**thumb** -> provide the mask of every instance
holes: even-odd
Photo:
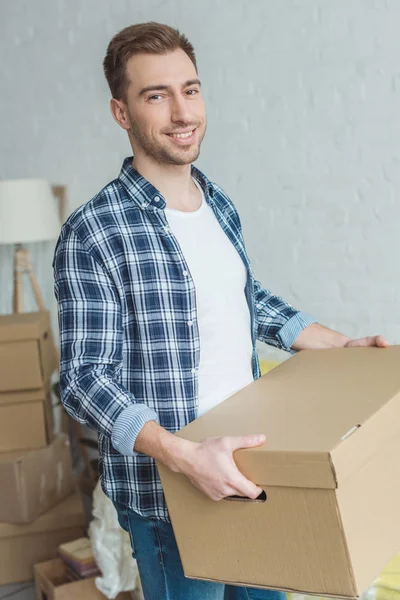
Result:
[[[234,437],[232,439],[232,451],[239,450],[237,449],[256,447],[262,445],[266,440],[266,436],[262,434],[252,434],[250,435]]]

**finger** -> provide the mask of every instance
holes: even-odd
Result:
[[[236,491],[235,494],[243,497],[247,497],[252,499],[256,499],[262,492],[262,488],[261,488],[244,477],[242,477],[239,483],[235,483],[235,487]]]
[[[236,489],[235,494],[238,495],[255,499],[261,494],[263,490],[258,486],[246,477],[238,468],[232,457],[232,469],[233,467],[232,475],[229,479],[229,485]]]
[[[371,346],[382,347],[388,347],[389,345],[388,341],[381,335],[376,336],[370,336],[363,338],[352,340],[346,345],[349,347],[358,347],[365,346],[369,347]]]
[[[389,345],[388,341],[381,335],[377,335],[379,336],[376,336],[376,346],[381,347],[388,347]]]
[[[371,342],[375,339],[371,337],[363,337],[365,338],[355,339],[350,341],[347,345],[349,347],[361,347],[375,345]]]
[[[252,435],[232,437],[227,438],[228,446],[233,453],[236,450],[244,448],[256,447],[261,445],[266,441],[266,436],[262,434],[256,434]]]

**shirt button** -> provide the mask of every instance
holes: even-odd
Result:
[[[146,208],[147,204],[146,202],[143,202],[141,206],[143,207],[141,208]]]
[[[193,326],[193,321],[191,320],[190,319],[187,323],[187,324],[189,327]]]
[[[155,196],[154,200],[156,201],[154,202],[159,202],[160,201],[160,197],[159,196]]]
[[[184,269],[183,274],[185,277],[188,276],[188,272],[189,271],[185,270]]]
[[[164,230],[167,234],[168,233],[170,232],[170,228],[168,226],[164,226]]]
[[[192,368],[191,371],[192,374],[195,374],[196,372],[196,368]]]

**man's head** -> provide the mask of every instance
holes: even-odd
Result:
[[[112,95],[110,106],[114,118],[128,133],[135,156],[143,155],[162,164],[185,165],[197,159],[206,128],[206,114],[198,77],[194,49],[186,37],[177,30],[166,25],[150,22],[127,27],[114,36],[109,44],[103,64],[105,73]]]

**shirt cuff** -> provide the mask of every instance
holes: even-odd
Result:
[[[280,330],[277,335],[283,349],[293,354],[297,352],[290,347],[293,345],[297,338],[304,329],[313,323],[318,322],[315,318],[303,312],[300,311],[290,318]]]
[[[154,420],[159,423],[158,416],[156,412],[144,404],[136,403],[129,406],[122,411],[116,420],[114,424],[111,436],[111,441],[113,446],[117,451],[126,456],[136,456],[140,454],[133,449],[138,435],[146,422]]]

